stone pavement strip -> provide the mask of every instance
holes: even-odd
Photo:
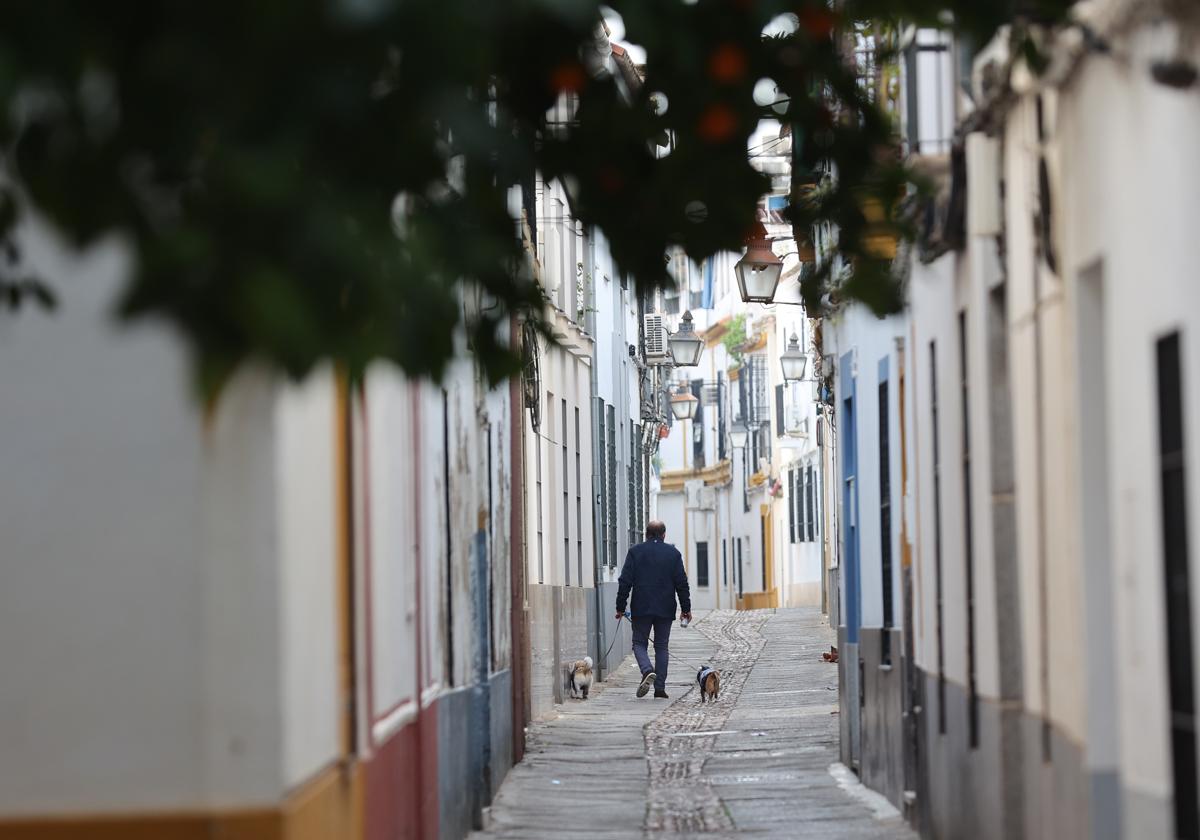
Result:
[[[486,829],[471,838],[660,837],[866,838],[883,840],[915,838],[897,813],[878,796],[852,785],[844,788],[832,772],[838,759],[837,668],[820,660],[835,636],[816,608],[710,613],[685,629],[674,625],[667,700],[634,697],[639,674],[631,656],[585,701],[568,701],[554,718],[530,726],[526,759],[510,772],[489,812]],[[710,664],[722,671],[721,701],[701,704],[694,678],[698,668]]]

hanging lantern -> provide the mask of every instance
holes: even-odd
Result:
[[[693,419],[700,400],[689,390],[685,384],[681,384],[679,388],[671,397],[670,402],[673,415],[677,420],[683,421]]]
[[[747,251],[734,267],[742,300],[749,303],[754,302],[768,304],[773,302],[778,284],[782,273],[783,261],[773,250],[767,236],[766,231],[761,223],[756,223],[754,230],[746,241]]]

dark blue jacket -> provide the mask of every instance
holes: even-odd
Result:
[[[676,618],[676,597],[682,612],[689,613],[691,609],[689,586],[681,554],[674,546],[658,540],[650,540],[629,548],[620,576],[616,604],[617,612],[624,613],[630,590],[633,590],[631,613],[633,617]]]

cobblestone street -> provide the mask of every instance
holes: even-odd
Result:
[[[837,668],[820,660],[834,636],[815,609],[710,613],[687,629],[674,625],[668,701],[634,697],[638,673],[631,656],[587,701],[568,701],[554,719],[531,726],[526,760],[512,770],[489,813],[489,829],[475,838],[691,836],[733,837],[906,838],[913,836],[895,810],[880,797],[846,780],[837,763]],[[701,705],[694,679],[697,668],[708,663],[723,671],[720,702]]]

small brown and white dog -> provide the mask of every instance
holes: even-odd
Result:
[[[720,689],[720,672],[711,667],[707,666],[700,669],[697,676],[697,680],[700,687],[700,698],[703,703],[707,700],[717,701]]]
[[[566,686],[572,698],[588,699],[588,693],[593,681],[593,659],[589,656],[571,663],[567,667],[567,673]]]

